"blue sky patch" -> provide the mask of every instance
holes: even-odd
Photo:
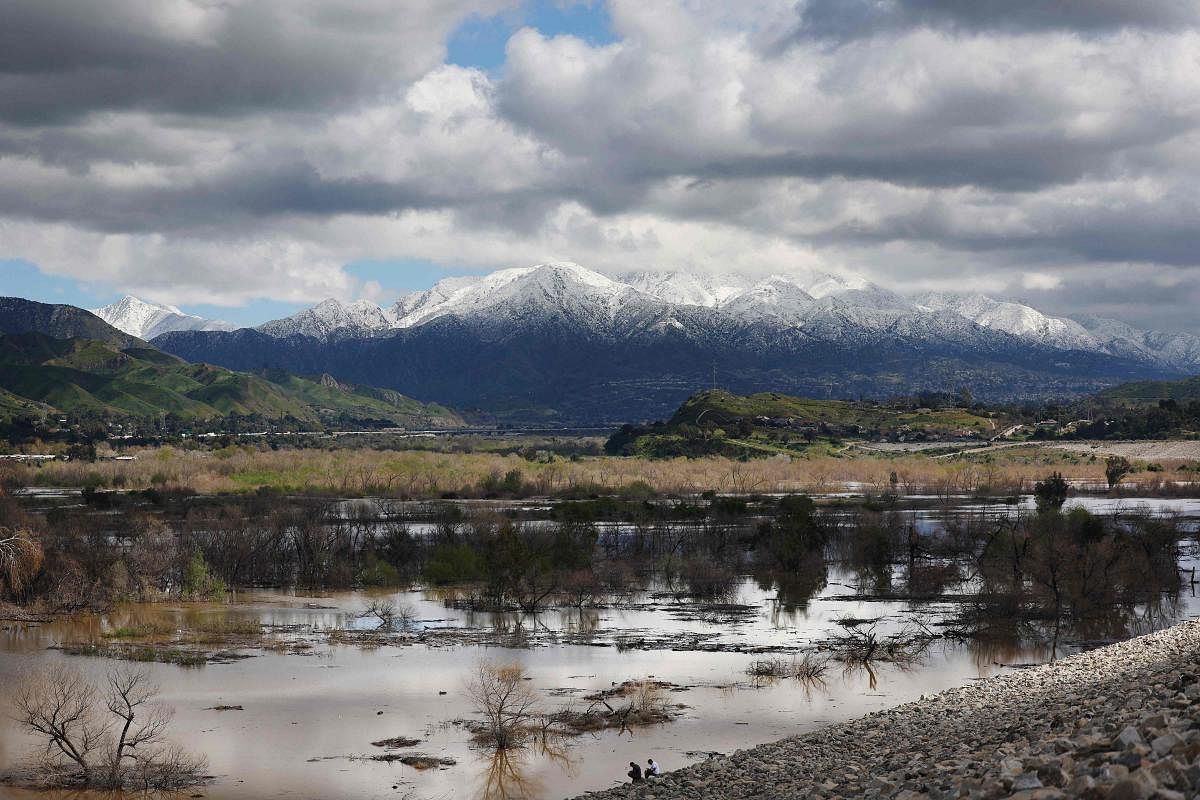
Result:
[[[608,44],[616,40],[606,4],[600,0],[530,0],[518,9],[487,17],[475,15],[467,19],[451,36],[447,45],[447,61],[452,64],[492,71],[501,67],[506,59],[505,47],[512,34],[523,27],[533,27],[546,36],[572,35],[596,46]]]

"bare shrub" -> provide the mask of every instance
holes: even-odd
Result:
[[[476,712],[484,716],[484,724],[476,735],[476,740],[501,750],[519,746],[527,740],[540,713],[540,697],[529,684],[524,666],[516,663],[502,664],[481,660],[466,687]]]
[[[626,681],[614,687],[584,697],[590,704],[581,710],[569,706],[547,716],[543,724],[544,729],[556,725],[564,735],[577,735],[609,729],[618,729],[622,732],[629,731],[632,727],[666,723],[676,718],[682,706],[670,704],[667,693],[673,684],[649,679]]]
[[[911,666],[922,659],[935,637],[923,628],[907,627],[897,633],[884,637],[878,635],[872,626],[866,630],[851,628],[843,635],[831,637],[830,641],[835,657],[849,667],[864,666],[878,662],[888,662],[900,667]]]
[[[377,630],[387,631],[406,630],[413,626],[416,613],[413,608],[407,605],[396,606],[392,600],[373,600],[359,614],[359,618],[374,618],[378,620]]]
[[[823,683],[824,677],[828,670],[828,658],[812,653],[805,653],[799,657],[794,657],[790,660],[780,657],[755,660],[747,667],[746,674],[753,678],[773,680],[792,679],[811,684]]]
[[[101,691],[74,668],[56,664],[43,674],[26,681],[17,691],[14,701],[18,722],[44,741],[42,765],[43,782],[59,786],[76,785],[89,788],[158,790],[175,789],[204,782],[205,760],[187,754],[166,740],[166,731],[174,712],[157,701],[158,690],[143,671],[120,666],[108,671]]]
[[[664,684],[651,680],[640,680],[623,683],[624,695],[628,699],[631,710],[636,719],[631,721],[644,722],[652,722],[665,718],[668,706]]]
[[[754,660],[746,669],[746,674],[753,678],[760,678],[775,679],[787,677],[789,673],[787,663],[783,658],[774,658]]]
[[[792,666],[792,677],[803,682],[815,683],[822,682],[828,670],[828,659],[822,656],[811,653],[805,653],[798,659],[793,659]]]
[[[44,555],[41,545],[29,530],[0,527],[0,597],[20,595],[31,580],[36,577],[42,566]]]

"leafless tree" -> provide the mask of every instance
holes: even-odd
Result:
[[[412,607],[405,605],[398,607],[392,600],[374,600],[369,603],[359,615],[360,618],[376,618],[379,622],[377,630],[391,631],[399,629],[404,630],[410,628],[415,622],[415,612]]]
[[[127,760],[135,763],[154,758],[165,745],[166,729],[173,716],[173,709],[156,702],[159,688],[150,682],[145,672],[120,666],[107,674],[106,707],[116,718],[116,726],[119,730],[110,744],[108,754],[108,787],[122,786],[122,771]]]
[[[77,670],[56,664],[44,673],[23,683],[16,691],[14,704],[19,722],[45,740],[45,764],[59,773],[76,770],[78,783],[89,787],[93,781],[93,762],[96,752],[103,747],[105,727],[97,717],[95,706],[97,691]]]
[[[17,689],[14,703],[18,721],[45,741],[44,759],[48,782],[111,789],[173,789],[204,782],[205,761],[187,754],[167,741],[166,731],[174,712],[157,701],[158,691],[144,671],[122,666],[108,671],[101,691],[78,671],[64,665],[55,665],[43,674],[29,680]]]
[[[482,738],[499,751],[520,745],[528,734],[532,724],[541,714],[539,709],[540,699],[536,692],[529,684],[524,666],[517,664],[498,664],[481,659],[467,686],[467,691],[477,712],[484,716],[485,724]]]

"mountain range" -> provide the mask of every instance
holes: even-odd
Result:
[[[0,298],[0,420],[58,415],[155,419],[168,415],[191,421],[216,421],[234,415],[281,421],[300,427],[401,425],[411,427],[461,427],[462,419],[442,406],[419,403],[392,390],[344,384],[327,375],[310,380],[279,370],[239,372],[203,363],[190,363],[112,327],[94,315],[74,306],[42,304],[18,298]]]
[[[667,414],[696,389],[717,384],[740,393],[774,390],[819,397],[888,396],[915,391],[969,388],[978,397],[997,401],[1080,395],[1124,380],[1172,377],[1200,371],[1200,337],[1141,330],[1110,319],[1050,317],[1028,306],[973,294],[931,293],[907,297],[857,277],[808,270],[750,280],[743,276],[644,271],[610,277],[572,263],[559,262],[442,280],[427,290],[405,294],[390,306],[329,300],[286,318],[239,330],[172,330],[154,338],[155,345],[182,357],[244,370],[271,367],[388,387],[416,397],[511,419],[593,423],[652,418]]]

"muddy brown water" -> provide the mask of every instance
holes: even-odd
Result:
[[[196,667],[145,664],[175,712],[171,738],[207,758],[216,781],[198,791],[209,798],[564,798],[623,781],[628,762],[655,758],[664,770],[677,769],[715,752],[727,753],[905,702],[1005,670],[1001,665],[1045,661],[1050,648],[1017,643],[990,648],[938,640],[920,663],[904,670],[882,663],[873,674],[831,666],[824,685],[806,686],[787,680],[754,685],[744,673],[758,647],[807,647],[840,630],[838,618],[877,619],[881,634],[897,629],[915,615],[932,624],[952,611],[949,606],[854,599],[854,575],[833,565],[825,587],[803,607],[786,611],[773,602],[774,594],[748,579],[739,584],[736,601],[754,609],[736,620],[705,614],[667,598],[639,595],[626,607],[587,611],[548,611],[535,618],[512,614],[474,614],[446,606],[438,592],[394,592],[384,596],[414,610],[418,628],[500,632],[522,648],[468,644],[386,646],[373,649],[329,643],[323,631],[371,627],[356,615],[377,593],[348,592],[316,596],[284,592],[239,592],[226,604],[137,605],[37,626],[0,621],[0,769],[26,759],[36,745],[10,720],[10,689],[23,676],[63,659],[97,677],[113,663],[104,659],[66,655],[52,646],[69,641],[102,641],[102,632],[140,621],[164,619],[182,627],[197,617],[258,621],[280,639],[309,642],[312,649],[293,653],[251,649],[247,659]],[[622,733],[612,730],[576,738],[548,753],[534,746],[500,758],[472,747],[458,720],[473,716],[464,685],[480,659],[522,662],[549,711],[626,680],[653,677],[685,688],[668,696],[687,707],[676,722]],[[423,740],[411,751],[455,760],[454,766],[424,770],[360,758],[382,752],[370,742],[399,735]],[[1131,635],[1200,613],[1200,601],[1186,591],[1169,615],[1149,615],[1132,626]],[[619,649],[617,640],[651,637],[682,647],[695,640],[712,649]],[[1152,501],[1150,509],[1200,517],[1200,501]],[[0,786],[3,800],[53,796]],[[551,634],[578,635],[575,644],[552,643]],[[242,706],[242,711],[211,711],[219,705]],[[1098,512],[1115,510],[1090,501]]]

